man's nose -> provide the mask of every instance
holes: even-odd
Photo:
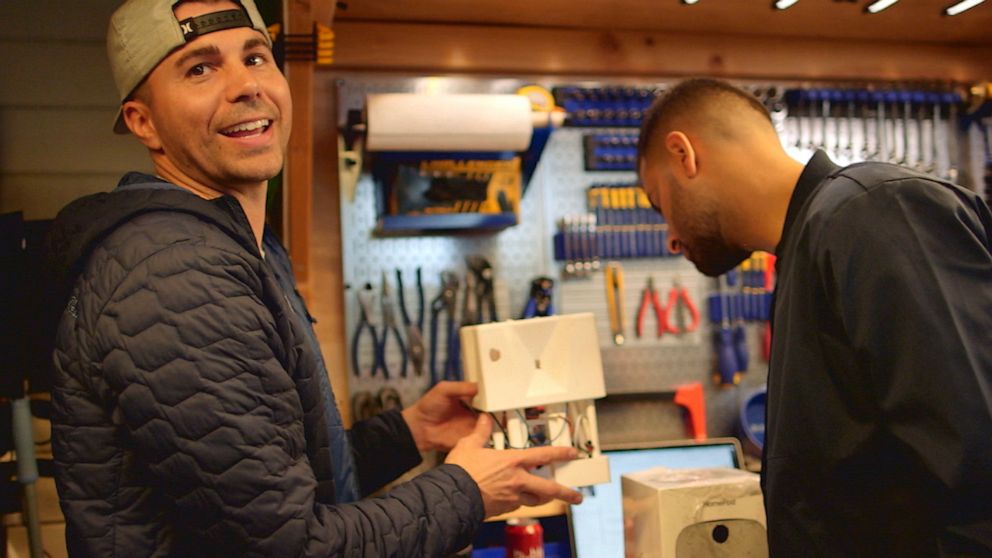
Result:
[[[232,102],[250,101],[260,96],[261,90],[260,84],[256,75],[251,71],[249,67],[242,65],[236,65],[230,76],[229,91],[229,97]]]

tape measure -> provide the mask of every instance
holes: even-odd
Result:
[[[518,89],[517,94],[527,97],[531,104],[532,111],[550,112],[555,109],[555,101],[553,96],[549,90],[537,85],[528,85]]]

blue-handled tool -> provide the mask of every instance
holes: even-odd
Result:
[[[402,359],[400,373],[402,377],[407,377],[407,351],[400,335],[395,314],[395,306],[392,296],[391,288],[388,282],[387,274],[383,270],[380,302],[383,324],[382,336],[379,341],[379,354],[382,361],[381,366],[385,378],[389,379],[390,375],[386,357],[389,339],[392,335]]]
[[[416,323],[413,321],[407,311],[404,296],[404,288],[401,270],[396,269],[396,275],[399,306],[404,324],[407,338],[407,351],[415,373],[418,376],[423,374],[425,354],[425,350],[423,338],[423,325],[425,306],[424,294],[421,275],[421,268],[416,269],[416,284],[418,299],[418,311]],[[405,367],[402,375],[406,376]]]
[[[529,297],[521,317],[524,319],[539,317],[549,316],[554,314],[553,300],[553,290],[554,282],[552,278],[542,276],[532,280],[531,284]]]
[[[441,291],[431,303],[431,324],[430,385],[432,386],[442,379],[458,379],[449,377],[452,367],[452,356],[458,357],[459,352],[457,334],[454,315],[459,284],[458,276],[453,272],[444,270],[441,274]],[[439,344],[438,340],[441,318],[441,314],[446,314],[446,361],[444,365],[444,369],[439,372],[437,365]]]
[[[724,291],[723,279],[721,276],[718,280],[719,297],[721,302],[721,324],[714,334],[715,349],[717,354],[718,372],[714,377],[714,381],[720,385],[726,386],[739,384],[740,377],[739,373],[740,367],[737,362],[734,344],[733,332],[730,326],[728,301]]]

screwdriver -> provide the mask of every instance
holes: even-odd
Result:
[[[739,367],[737,363],[734,347],[733,333],[730,327],[728,302],[724,289],[724,277],[720,276],[718,280],[718,295],[721,325],[714,335],[715,346],[717,355],[719,373],[714,376],[714,382],[723,385],[733,385],[739,382]]]
[[[745,260],[742,264],[740,270],[740,289],[737,295],[738,304],[736,304],[734,335],[734,350],[739,373],[746,373],[748,368],[749,357],[746,330],[744,326],[743,311],[743,304],[746,300],[745,284],[751,278],[751,264],[750,260]]]

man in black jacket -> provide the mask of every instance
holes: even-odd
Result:
[[[992,552],[992,342],[992,214],[975,192],[889,163],[862,163],[840,168],[818,151],[804,167],[785,152],[765,107],[752,96],[723,82],[699,78],[680,83],[658,100],[642,126],[639,170],[647,196],[668,220],[670,248],[687,256],[701,272],[718,276],[758,249],[778,255],[763,472],[770,549],[774,556],[989,556]]]
[[[72,556],[442,556],[467,545],[483,517],[556,498],[578,503],[579,493],[528,473],[529,469],[576,456],[570,447],[501,452],[484,448],[492,427],[485,414],[477,419],[460,402],[477,392],[471,383],[441,383],[404,412],[387,412],[344,433],[306,308],[296,293],[287,254],[263,222],[266,184],[282,167],[290,126],[291,104],[287,83],[275,65],[264,24],[251,1],[128,0],[113,16],[108,34],[108,51],[122,103],[115,130],[131,133],[148,148],[157,176],[128,173],[115,191],[75,201],[61,213],[49,240],[68,298],[56,338],[53,433],[57,485],[67,522],[67,542]],[[451,450],[445,464],[377,498],[357,501],[420,462],[419,451],[434,449]]]

